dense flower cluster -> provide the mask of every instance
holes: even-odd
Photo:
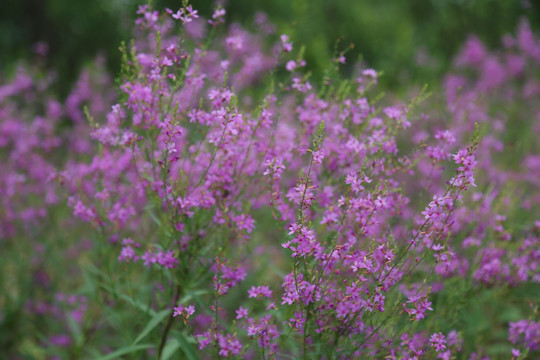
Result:
[[[403,103],[387,103],[376,94],[377,71],[359,68],[354,80],[331,81],[317,89],[302,72],[305,62],[288,34],[276,34],[262,14],[255,19],[262,33],[254,34],[234,25],[225,30],[225,10],[219,7],[208,21],[190,6],[160,14],[146,6],[139,9],[137,36],[131,48],[124,47],[119,99],[105,112],[110,97],[84,75],[64,104],[47,98],[44,115],[36,115],[27,123],[18,120],[17,95],[34,102],[32,79],[22,72],[0,90],[0,149],[9,156],[2,168],[1,239],[14,237],[15,220],[25,225],[46,215],[47,204],[66,204],[78,221],[69,220],[68,227],[94,231],[92,248],[79,261],[91,261],[82,292],[91,295],[68,302],[75,310],[65,318],[72,335],[62,334],[50,339],[46,346],[82,351],[88,340],[101,354],[119,350],[118,356],[145,349],[159,358],[182,350],[187,357],[216,358],[369,358],[414,359],[489,358],[489,343],[467,341],[459,315],[469,311],[461,297],[537,286],[540,281],[540,257],[538,231],[539,190],[540,160],[534,138],[513,138],[508,128],[519,121],[531,134],[540,130],[538,70],[540,45],[525,22],[520,26],[517,38],[506,37],[504,53],[489,53],[475,37],[468,41],[456,61],[456,72],[446,77],[443,97],[424,102],[424,91]],[[538,351],[540,329],[525,300],[516,307],[521,319],[493,319],[494,324],[508,326],[508,357]],[[119,313],[140,332],[123,349],[107,335],[118,331],[113,324]],[[66,143],[72,153],[63,155],[59,164],[48,164],[46,154]],[[64,115],[72,121],[66,134],[59,134]],[[36,195],[38,205],[17,197]],[[80,107],[88,103],[88,123]],[[156,340],[148,346],[139,343],[146,337]],[[107,312],[100,303],[115,309],[117,315]],[[331,66],[346,63],[343,54]]]

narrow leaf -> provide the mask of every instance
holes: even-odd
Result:
[[[133,343],[132,345],[136,345],[138,343],[147,335],[166,317],[171,313],[171,309],[167,309],[159,312],[154,315],[143,330],[136,339]]]
[[[160,360],[167,360],[179,349],[181,345],[179,341],[173,338],[168,341],[163,350],[162,356]]]
[[[99,358],[95,360],[107,360],[116,359],[121,356],[124,355],[132,353],[145,349],[151,348],[154,346],[151,344],[141,344],[139,345],[132,346],[125,347],[106,355]]]
[[[183,334],[179,334],[181,335],[176,338],[179,340],[180,346],[186,356],[187,359],[192,360],[198,360],[199,358],[195,350],[191,344],[189,344]]]

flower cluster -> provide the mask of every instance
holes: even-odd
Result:
[[[150,348],[158,357],[180,351],[193,358],[199,348],[201,358],[277,358],[281,357],[417,359],[427,357],[449,358],[485,356],[484,345],[465,337],[463,312],[497,291],[515,297],[522,288],[540,283],[539,220],[540,198],[531,195],[540,189],[538,145],[531,137],[516,147],[510,133],[511,121],[522,121],[531,131],[540,129],[537,41],[526,23],[521,25],[516,39],[507,38],[504,53],[491,53],[475,38],[467,42],[445,84],[443,95],[427,102],[423,92],[402,103],[377,97],[377,71],[360,67],[353,83],[338,78],[318,86],[301,73],[307,62],[296,51],[288,35],[277,35],[261,14],[255,19],[262,32],[253,34],[235,24],[225,28],[225,10],[219,6],[208,21],[189,5],[163,14],[144,6],[139,8],[136,35],[131,47],[122,46],[123,64],[116,103],[104,92],[84,74],[64,105],[46,98],[42,113],[22,121],[22,102],[37,97],[31,78],[20,71],[11,83],[0,88],[0,151],[9,155],[0,166],[4,209],[0,214],[0,240],[13,238],[19,223],[26,229],[48,215],[49,204],[73,213],[65,225],[68,239],[91,236],[92,246],[77,245],[74,255],[83,269],[80,306],[65,322],[74,335],[50,338],[48,346],[65,348],[77,357],[87,344],[95,353],[110,352],[118,346],[118,324],[128,324],[138,333],[118,355]],[[517,347],[511,355],[538,350],[540,332],[537,321],[486,316],[487,321],[510,328],[508,340]],[[515,120],[509,104],[525,104],[526,117]],[[58,164],[49,163],[48,154],[60,151],[60,144],[68,144],[71,154],[57,154]],[[32,311],[50,314],[48,302],[28,304]],[[510,314],[531,312],[526,298]],[[69,133],[60,122],[64,116],[71,121]],[[346,62],[341,52],[332,66]],[[34,261],[39,269],[45,256]],[[144,338],[155,345],[138,344]],[[21,197],[36,196],[36,202]]]

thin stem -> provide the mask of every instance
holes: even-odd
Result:
[[[174,310],[169,317],[165,328],[163,332],[158,350],[158,354],[157,359],[160,360],[162,355],[163,350],[166,343],[168,334],[170,331],[172,327],[174,316]],[[176,304],[179,300],[181,292],[181,288],[180,285],[177,285],[174,298],[174,304]]]
[[[214,161],[218,151],[222,144],[224,139],[228,123],[227,121],[224,126],[218,145],[217,145],[215,150],[212,155],[211,159],[207,167],[201,176],[193,189],[194,190],[202,183],[206,176]],[[228,117],[227,120],[228,122]]]

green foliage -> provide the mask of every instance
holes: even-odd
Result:
[[[306,45],[305,59],[316,80],[322,79],[329,60],[333,57],[336,41],[340,38],[340,52],[353,43],[354,47],[348,52],[346,72],[350,73],[356,60],[361,59],[371,67],[384,71],[388,75],[381,79],[384,85],[395,88],[406,83],[422,84],[426,82],[432,84],[449,66],[452,58],[468,35],[474,33],[490,46],[497,46],[502,35],[512,31],[521,17],[528,17],[534,28],[540,21],[540,5],[533,1],[528,8],[518,1],[476,0],[472,1],[452,0],[414,0],[410,1],[392,0],[386,1],[370,0],[360,1],[338,0],[232,0],[227,5],[227,20],[253,26],[254,15],[258,12],[268,13],[270,22],[276,23],[279,33],[288,33],[295,43]],[[116,73],[120,66],[121,53],[117,50],[120,42],[128,39],[137,6],[149,2],[142,0],[60,0],[38,1],[3,0],[0,5],[0,72],[20,58],[32,59],[32,45],[39,41],[48,42],[50,49],[49,65],[58,70],[60,89],[64,95],[82,65],[101,53],[106,56],[110,70]],[[212,13],[213,1],[203,0],[193,3],[200,14],[208,18]],[[180,1],[166,0],[152,0],[151,5],[158,10],[167,7],[175,10],[181,5]]]

